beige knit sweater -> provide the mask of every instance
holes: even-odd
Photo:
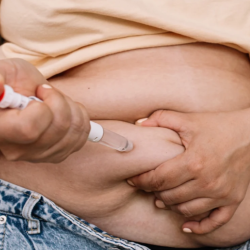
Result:
[[[192,43],[198,41],[222,44],[239,50],[245,53],[250,53],[250,0],[42,0],[1,0],[1,35],[7,42],[2,45],[1,49],[6,58],[18,57],[27,60],[36,66],[42,73],[47,78],[73,67],[100,57],[119,52],[141,48],[164,46]]]

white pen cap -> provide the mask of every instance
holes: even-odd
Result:
[[[88,138],[88,140],[94,142],[98,142],[102,139],[104,132],[103,127],[100,125],[94,122],[90,121],[90,127],[91,125],[90,132]]]

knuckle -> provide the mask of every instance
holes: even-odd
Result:
[[[71,119],[67,117],[63,116],[56,116],[58,117],[54,119],[54,125],[59,132],[63,132],[68,131],[71,125]]]
[[[64,159],[52,159],[47,161],[49,162],[47,163],[57,164],[61,163]]]
[[[41,155],[38,155],[40,156],[34,159],[33,158],[31,162],[36,163],[41,163],[41,162],[45,163],[54,164],[58,164],[65,160],[66,159],[68,155],[66,156],[62,154],[58,155],[60,154],[53,155],[55,154],[52,155],[48,154],[46,154],[41,157]]]
[[[224,180],[220,178],[214,178],[212,181],[211,179],[207,185],[207,191],[210,193],[211,197],[222,200],[228,199],[228,198],[231,194],[231,186],[226,184]]]
[[[70,154],[65,155],[65,154],[61,155],[58,155],[48,160],[49,163],[58,164],[65,160],[69,155]]]
[[[163,110],[158,110],[154,112],[153,115],[159,119],[160,121],[161,119],[167,111]]]
[[[38,120],[41,116],[45,122],[50,124],[52,121],[54,117],[53,113],[49,106],[45,103],[43,102],[39,102],[35,101],[37,102],[31,102],[30,106],[31,104],[33,107],[34,108],[38,111],[36,115],[40,117],[37,117]]]
[[[11,151],[13,152],[4,153],[4,155],[6,159],[6,160],[11,161],[13,162],[22,160],[23,156],[23,154],[17,151]]]
[[[176,208],[180,213],[186,217],[192,217],[193,215],[193,214],[185,204],[180,204],[176,206]]]
[[[197,158],[195,159],[189,159],[187,163],[187,167],[189,172],[193,174],[195,176],[196,176],[201,172],[204,167],[204,162],[201,158],[197,156]]]
[[[212,226],[208,227],[201,226],[200,225],[199,230],[197,234],[202,235],[208,234],[209,233],[215,230],[212,228],[210,227]]]
[[[171,113],[169,111],[163,110],[157,110],[153,115],[155,116],[158,121],[164,121],[166,118],[166,114]]]
[[[242,193],[235,196],[237,197],[234,197],[234,204],[240,204],[243,200],[245,196],[244,193]]]
[[[72,130],[78,134],[83,132],[85,127],[84,121],[83,120],[83,116],[81,115],[77,116],[75,116],[72,118],[71,125]]]
[[[78,151],[82,148],[86,141],[85,139],[83,143],[78,143],[71,151],[71,153],[77,152]]]
[[[217,190],[216,185],[216,183],[212,181],[211,182],[205,181],[202,182],[204,183],[201,183],[199,187],[205,192],[208,194],[207,196],[214,199],[219,199],[220,197],[219,195],[222,190]]]
[[[71,126],[72,114],[72,112],[69,103],[66,102],[66,100],[61,100],[57,102],[59,103],[57,104],[61,104],[56,107],[57,108],[53,107],[53,119],[52,124],[58,132],[62,132],[64,133],[69,130],[70,126]]]
[[[71,127],[74,132],[78,134],[82,133],[83,130],[84,132],[84,125],[81,123],[79,119],[78,120],[78,121],[75,120],[71,122]]]
[[[81,103],[77,103],[79,106],[80,107],[83,118],[83,122],[85,125],[84,124],[85,128],[84,126],[85,131],[89,134],[90,128],[90,124],[89,122],[90,118],[89,120],[89,115],[85,107]]]
[[[227,222],[229,219],[225,217],[226,218],[221,219],[217,221],[213,220],[212,223],[212,229],[214,230],[222,226],[226,223],[227,223]]]
[[[216,198],[220,198],[220,199],[225,196],[229,193],[229,185],[225,185],[218,179],[211,176],[207,176],[203,178],[204,182],[204,186],[203,187],[206,191],[206,192],[210,194],[210,197]]]
[[[83,121],[82,123],[84,130],[88,135],[90,131],[90,121],[89,116],[87,112],[85,106],[80,103],[76,103],[78,104],[81,111],[82,117],[82,121]]]
[[[18,134],[20,141],[21,139],[23,143],[28,144],[36,141],[39,137],[39,135],[40,135],[34,122],[30,122],[22,121],[18,126]]]
[[[175,204],[174,201],[175,200],[171,193],[167,192],[162,192],[160,195],[161,200],[166,204],[164,205],[173,205]]]
[[[164,183],[164,180],[161,178],[156,178],[158,177],[154,174],[152,174],[150,180],[149,179],[149,184],[151,187],[153,191],[162,191]],[[154,173],[153,171],[152,173]]]
[[[216,229],[222,226],[228,222],[231,218],[232,216],[231,212],[227,211],[228,212],[224,212],[223,214],[224,215],[219,218],[220,219],[215,220],[211,219],[212,223],[213,230],[214,229]]]
[[[219,192],[218,190],[218,195],[220,199],[225,199],[229,198],[230,194],[231,193],[229,188],[227,187],[223,187],[223,190],[222,188]]]

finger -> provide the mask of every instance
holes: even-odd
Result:
[[[51,162],[56,163],[60,162],[65,159],[72,153],[81,149],[84,144],[86,143],[88,136],[90,128],[90,124],[88,119],[86,119],[86,110],[85,113],[82,111],[83,107],[77,103],[73,102],[70,98],[66,97],[65,99],[66,99],[70,107],[71,111],[71,124],[69,129],[66,135],[52,147],[43,154],[42,157],[47,159],[47,161]]]
[[[217,229],[225,224],[231,219],[234,214],[236,210],[237,206],[234,205],[232,206],[221,207],[214,210],[210,215],[210,216],[204,219],[199,222],[191,221],[184,223],[182,227],[183,231],[187,233],[204,234],[210,233],[211,232]]]
[[[68,104],[65,99],[63,95],[61,94],[55,89],[48,85],[41,85],[38,89],[39,98],[45,101],[41,105],[47,106],[47,107],[52,115],[52,120],[49,127],[45,129],[39,139],[35,141],[32,145],[26,145],[21,148],[16,147],[15,146],[16,150],[12,152],[18,157],[18,160],[25,160],[29,159],[29,161],[36,162],[43,157],[44,152],[45,152],[63,138],[69,129],[71,121],[71,112]],[[23,111],[23,112],[27,110],[30,105],[35,103],[37,105],[39,102],[32,101]],[[38,121],[42,120],[41,117],[35,117]],[[36,113],[36,111],[32,111],[35,113],[29,115],[33,117]],[[32,129],[32,136],[35,132]]]
[[[46,84],[44,84],[38,87],[37,92],[38,98],[42,99],[44,102],[50,109],[53,115],[53,120],[50,127],[46,131],[39,141],[39,145],[47,150],[54,145],[64,137],[67,133],[70,127],[71,123],[71,110],[69,105],[64,96],[54,88]]]
[[[13,58],[15,59],[10,59],[0,60],[0,73],[4,81],[4,84],[7,84],[11,86],[14,90],[15,91],[23,95],[27,96],[31,96],[35,95],[36,90],[37,86],[42,84],[47,83],[47,82],[43,75],[31,64],[24,60],[17,58]]]
[[[190,180],[182,185],[178,186],[175,188],[164,191],[159,192],[155,192],[155,196],[159,199],[163,201],[165,205],[170,206],[186,202],[202,197],[202,190],[197,188],[195,185],[195,181],[194,180]],[[194,190],[198,190],[196,192],[192,191]]]
[[[50,125],[52,121],[53,116],[49,108],[45,104],[38,102],[32,102],[23,110],[12,109],[0,110],[0,120],[5,122],[0,122],[0,142],[2,146],[5,142],[9,143],[13,143],[22,144],[22,145],[31,143],[37,140]]]
[[[200,221],[205,218],[209,217],[209,215],[210,215],[212,211],[211,211],[198,215],[188,218],[191,220],[189,221]]]
[[[153,127],[163,127],[171,129],[177,132],[183,132],[185,131],[189,121],[186,114],[175,112],[173,111],[159,110],[155,112],[147,119],[141,119],[136,122],[137,125]]]
[[[155,202],[156,207],[160,209],[171,210],[171,208],[170,207],[165,205],[166,204],[162,203],[164,202],[158,199],[156,199]]]
[[[80,103],[76,103],[80,109],[83,116],[83,122],[82,124],[83,130],[80,137],[77,143],[75,143],[75,146],[73,152],[75,152],[81,149],[85,144],[88,138],[88,137],[90,130],[90,121],[89,116],[87,112],[85,107]]]
[[[17,110],[5,110],[2,112],[0,112],[0,118],[5,122],[0,124],[0,148],[2,152],[6,159],[11,161],[15,161],[23,159],[23,156],[27,154],[30,156],[27,159],[34,157],[33,156],[32,150],[34,150],[33,144],[42,136],[44,132],[50,125],[52,121],[53,116],[47,106],[39,102],[31,102],[27,108],[21,111]],[[43,119],[39,118],[43,117]]]
[[[203,213],[210,211],[217,207],[220,207],[221,205],[221,201],[217,201],[213,199],[209,198],[198,198],[187,202],[172,206],[171,205],[171,210],[181,214],[185,216],[186,217],[190,217],[202,214]]]
[[[135,186],[140,189],[147,191],[161,191],[174,188],[192,179],[193,179],[189,171],[185,171],[186,167],[185,153],[184,153],[162,164],[155,169],[129,179],[128,182],[130,185]]]

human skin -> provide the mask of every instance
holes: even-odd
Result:
[[[157,111],[146,120],[140,124],[141,126],[160,127],[164,127],[172,129],[178,133],[186,150],[184,153],[173,159],[162,164],[154,170],[148,172],[127,181],[139,189],[154,191],[157,198],[155,202],[156,206],[163,209],[167,208],[182,214],[186,217],[191,217],[212,211],[203,220],[197,221],[191,220],[182,225],[183,230],[190,233],[203,234],[211,232],[222,226],[229,221],[244,198],[249,184],[250,174],[250,158],[249,154],[250,150],[250,145],[249,138],[244,135],[250,133],[250,123],[248,118],[250,114],[250,109],[238,110],[240,111],[212,113],[198,113],[186,114],[170,111]]]
[[[83,105],[72,101],[69,97],[65,96],[57,90],[48,85],[48,82],[34,66],[24,60],[18,59],[4,59],[0,61],[0,95],[3,93],[5,84],[11,86],[14,91],[26,96],[33,96],[37,95],[43,102],[30,102],[26,108],[22,110],[14,109],[0,109],[0,146],[1,152],[7,160],[15,161],[20,160],[35,162],[58,162],[62,161],[72,153],[80,149],[86,142],[90,128],[88,115]],[[3,56],[0,53],[0,58]]]
[[[230,222],[213,233],[202,235],[186,234],[182,232],[182,224],[189,219],[172,211],[157,209],[154,204],[155,197],[153,193],[148,193],[129,186],[126,180],[134,176],[156,168],[160,164],[184,152],[179,136],[174,132],[164,128],[144,128],[133,125],[135,121],[141,118],[147,117],[157,109],[168,109],[183,112],[205,112],[230,111],[248,108],[250,104],[250,88],[249,83],[250,69],[247,57],[240,52],[221,46],[201,44],[190,45],[147,49],[121,53],[93,61],[64,73],[50,80],[51,84],[75,100],[84,104],[92,120],[96,120],[106,128],[123,135],[132,140],[135,146],[134,150],[129,153],[120,153],[106,147],[88,142],[79,152],[75,153],[63,162],[59,164],[35,164],[23,162],[11,162],[1,159],[1,168],[0,177],[15,184],[31,189],[44,195],[68,211],[77,215],[98,226],[105,231],[119,237],[135,241],[158,245],[176,247],[227,246],[238,244],[250,238],[249,225],[245,219],[249,216],[249,209],[250,195],[249,191]]]

